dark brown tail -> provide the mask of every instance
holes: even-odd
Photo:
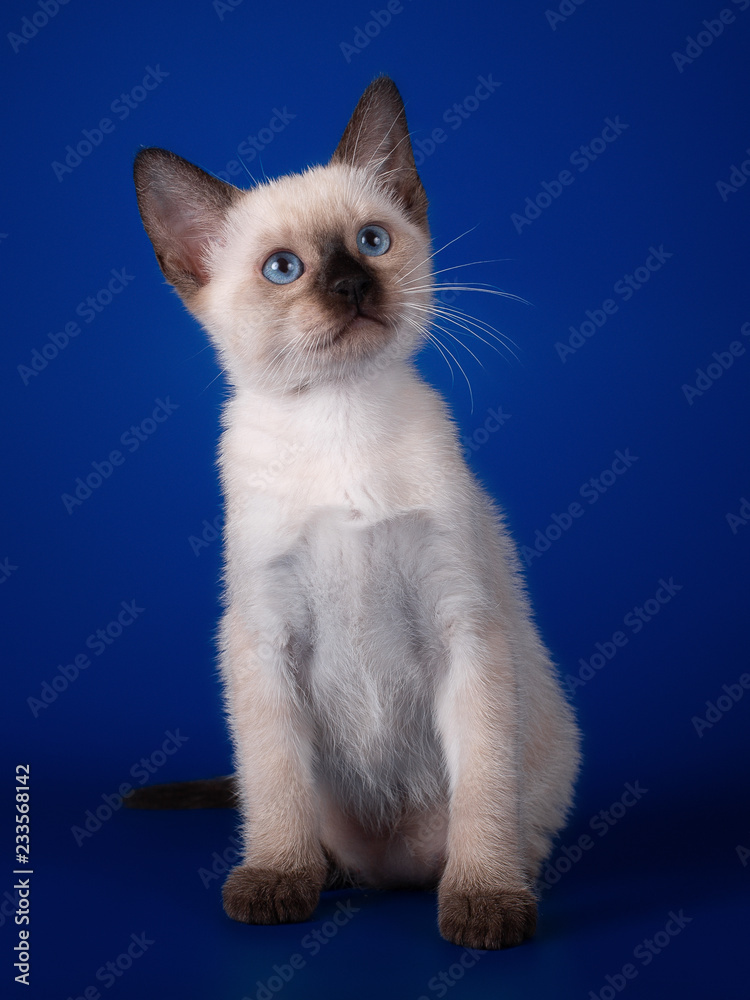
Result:
[[[126,806],[133,809],[170,810],[215,808],[235,808],[238,804],[237,783],[234,776],[223,776],[215,778],[148,786],[137,789],[123,800]]]

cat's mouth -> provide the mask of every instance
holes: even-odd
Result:
[[[339,342],[343,339],[360,331],[372,332],[372,326],[377,325],[385,330],[386,324],[382,318],[374,313],[364,310],[360,307],[357,311],[336,330],[332,332],[330,336],[322,346],[329,347]]]

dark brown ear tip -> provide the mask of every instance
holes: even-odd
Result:
[[[154,168],[166,161],[170,155],[167,151],[157,147],[144,147],[137,152],[133,163],[133,174],[137,185],[147,179],[148,175],[152,172]]]
[[[385,98],[391,99],[403,104],[403,100],[399,90],[396,84],[390,76],[386,75],[380,75],[374,79],[368,88],[371,95],[377,94]]]
[[[135,154],[134,163],[138,165],[147,163],[159,159],[166,159],[170,154],[165,150],[158,147],[143,147]]]
[[[175,154],[168,150],[158,147],[142,147],[136,154],[134,160],[134,172],[140,171],[167,163],[173,163],[180,158]]]
[[[153,182],[157,184],[165,179],[188,178],[195,182],[209,185],[222,203],[227,203],[238,193],[238,189],[173,152],[159,147],[145,147],[138,151],[134,159],[133,171],[136,185],[139,189],[147,187]]]
[[[374,78],[370,86],[386,89],[394,92],[398,92],[398,89],[393,79],[388,74],[381,74]]]

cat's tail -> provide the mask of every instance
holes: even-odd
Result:
[[[168,810],[219,808],[234,808],[238,806],[238,786],[234,776],[222,776],[214,778],[148,786],[137,789],[123,799],[124,804],[129,808],[136,809]]]

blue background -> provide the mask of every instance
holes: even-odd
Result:
[[[691,62],[673,59],[723,9],[718,0],[563,4],[570,16],[550,22],[543,3],[396,3],[389,24],[365,28],[384,2],[215,6],[208,0],[108,5],[71,0],[24,42],[2,39],[5,106],[0,258],[4,275],[2,359],[4,444],[0,603],[5,621],[0,907],[2,995],[24,989],[12,982],[13,765],[32,765],[32,997],[78,997],[95,985],[103,996],[240,999],[279,994],[275,971],[298,953],[305,961],[279,993],[285,997],[612,997],[623,982],[627,997],[747,996],[747,912],[750,834],[746,769],[750,694],[736,684],[748,668],[746,565],[750,524],[727,521],[750,495],[747,444],[750,303],[747,280],[750,183],[722,195],[716,185],[750,157],[750,10],[727,0],[735,19]],[[435,258],[440,268],[491,260],[441,277],[490,283],[531,304],[464,292],[455,303],[515,341],[519,360],[464,337],[481,362],[447,338],[473,389],[429,347],[419,360],[426,377],[449,398],[477,474],[506,509],[518,544],[531,547],[573,501],[584,510],[528,567],[529,582],[543,632],[565,676],[589,678],[571,692],[584,734],[585,761],[571,824],[561,835],[535,941],[511,952],[485,954],[465,971],[457,963],[463,953],[437,936],[434,896],[402,893],[330,893],[310,926],[246,927],[223,916],[217,877],[204,886],[199,872],[232,855],[233,812],[154,814],[117,810],[78,845],[73,831],[124,783],[139,784],[144,757],[158,782],[226,773],[231,763],[213,657],[221,544],[190,545],[221,512],[214,458],[224,384],[202,332],[164,285],[137,212],[131,177],[132,156],[143,145],[162,145],[216,173],[237,157],[237,146],[283,110],[289,122],[245,165],[255,177],[281,175],[328,159],[364,86],[381,71],[393,75],[404,96],[428,194],[436,249],[471,230]],[[116,448],[125,460],[69,513],[62,498]],[[563,362],[557,347],[610,297],[619,308]],[[109,987],[95,976],[141,932],[154,943]],[[745,349],[707,390],[688,401],[684,389],[736,340]],[[617,117],[627,128],[582,172],[569,159]],[[566,168],[574,179],[519,232],[512,219]],[[144,610],[97,656],[86,638],[116,619],[124,600]],[[618,449],[638,458],[591,504],[579,490],[611,466]],[[627,301],[615,283],[644,265],[653,246],[671,255]],[[132,277],[89,323],[75,309],[108,285],[113,268]],[[654,597],[661,579],[674,582],[673,595],[637,633],[625,617]],[[66,173],[53,167],[107,116],[113,127]],[[638,949],[680,911],[691,921],[648,961]],[[30,0],[7,0],[1,32],[16,33],[40,8]],[[81,331],[33,374],[31,358],[75,320]],[[708,728],[697,725],[725,686],[745,693]],[[580,670],[618,630],[629,640],[599,669]],[[45,687],[83,652],[91,663],[60,692]],[[630,783],[647,792],[602,819]],[[472,100],[480,76],[501,83],[484,101]],[[177,405],[166,421],[149,424],[157,399]],[[170,756],[160,753],[168,730],[188,739]],[[342,926],[328,922],[342,901],[358,908]],[[497,432],[484,430],[489,409],[511,415]],[[142,423],[144,440],[129,451],[120,438]],[[153,91],[138,90],[150,67],[165,74]],[[323,936],[317,955],[305,936],[317,928]],[[573,845],[586,833],[592,845],[578,857]],[[437,127],[447,138],[429,149]],[[629,962],[638,975],[618,980]]]

